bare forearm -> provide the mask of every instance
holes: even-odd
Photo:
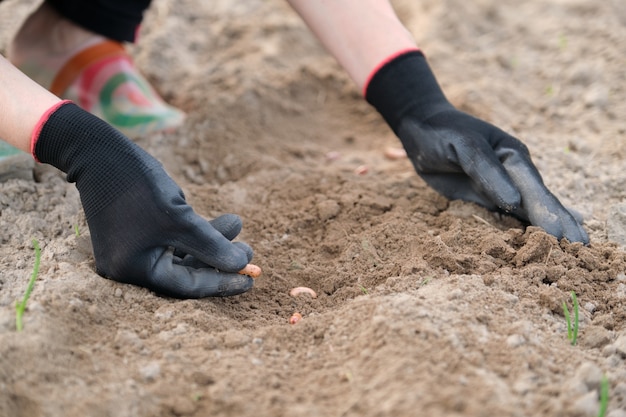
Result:
[[[1,55],[0,57],[0,138],[14,146],[30,153],[30,141],[33,130],[42,116],[47,110],[61,100],[23,74]]]
[[[288,0],[289,3],[303,19],[324,46],[337,60],[362,90],[371,71],[385,59],[398,51],[416,47],[416,43],[412,36],[399,20],[388,0]]]

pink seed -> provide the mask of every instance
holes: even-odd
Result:
[[[326,153],[326,159],[329,161],[335,161],[340,159],[341,157],[341,153],[337,151],[330,151]]]
[[[362,165],[360,166],[359,166],[354,170],[355,174],[360,175],[364,175],[368,173],[369,169],[366,165]]]
[[[297,323],[302,319],[302,315],[300,313],[296,312],[290,317],[289,322],[289,323],[293,325]]]
[[[391,147],[387,147],[384,152],[384,156],[389,159],[391,160],[395,160],[402,159],[407,157],[407,155],[405,150],[401,148]]]
[[[316,298],[317,296],[316,292],[310,288],[306,287],[296,287],[291,290],[289,294],[294,297],[298,296],[302,294],[307,294],[311,296],[311,298]]]

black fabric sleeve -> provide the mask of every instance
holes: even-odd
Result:
[[[45,0],[64,17],[84,28],[115,41],[124,42],[134,42],[139,25],[142,21],[145,10],[149,7],[151,0]]]

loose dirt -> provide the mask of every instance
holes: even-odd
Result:
[[[227,212],[237,213],[245,220],[241,239],[251,244],[264,274],[248,294],[225,299],[177,300],[101,278],[95,273],[88,232],[76,190],[56,170],[38,166],[36,182],[13,180],[0,184],[0,416],[129,416],[598,416],[600,380],[606,375],[610,385],[609,417],[626,417],[626,255],[619,243],[608,240],[607,220],[613,206],[625,200],[626,116],[626,7],[623,1],[539,0],[528,2],[484,0],[394,1],[398,13],[424,49],[446,93],[456,105],[518,136],[527,144],[548,186],[566,204],[581,212],[592,241],[588,247],[558,241],[542,231],[470,204],[444,199],[424,184],[407,160],[386,160],[384,150],[400,143],[287,4],[281,1],[244,1],[156,0],[147,15],[139,44],[131,49],[137,63],[166,99],[188,112],[186,124],[176,132],[142,138],[137,142],[162,161],[197,212],[208,218]],[[42,245],[41,270],[24,318],[24,331],[16,333],[14,305],[24,292],[34,261],[32,238]],[[1,2],[2,49],[34,4],[26,1]],[[572,290],[580,302],[580,333],[576,347],[569,343],[562,304],[572,309]],[[289,296],[289,290],[300,285],[315,289],[318,298]],[[295,326],[288,323],[294,311],[304,316]]]

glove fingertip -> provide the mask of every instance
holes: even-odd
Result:
[[[243,223],[240,217],[234,214],[224,214],[208,222],[219,232],[229,240],[233,240],[241,231],[243,227]]]
[[[521,205],[521,193],[513,186],[507,183],[508,187],[504,186],[499,190],[493,190],[491,194],[495,196],[495,203],[499,209],[507,213],[512,213],[517,212]]]
[[[198,265],[191,266],[174,263],[173,249],[168,249],[159,256],[149,273],[145,274],[143,280],[136,283],[161,294],[183,299],[194,299],[208,297],[225,297],[240,294],[249,290],[253,287],[254,281],[251,277],[231,272],[222,272],[210,266],[202,267]]]
[[[254,279],[250,276],[238,274],[228,274],[228,283],[218,296],[226,296],[237,295],[249,291],[254,285]]]
[[[580,242],[584,244],[585,246],[589,245],[590,241],[588,234],[586,232],[580,224],[578,224],[576,229],[571,231],[571,232],[565,234],[565,238],[566,238],[571,242]]]

